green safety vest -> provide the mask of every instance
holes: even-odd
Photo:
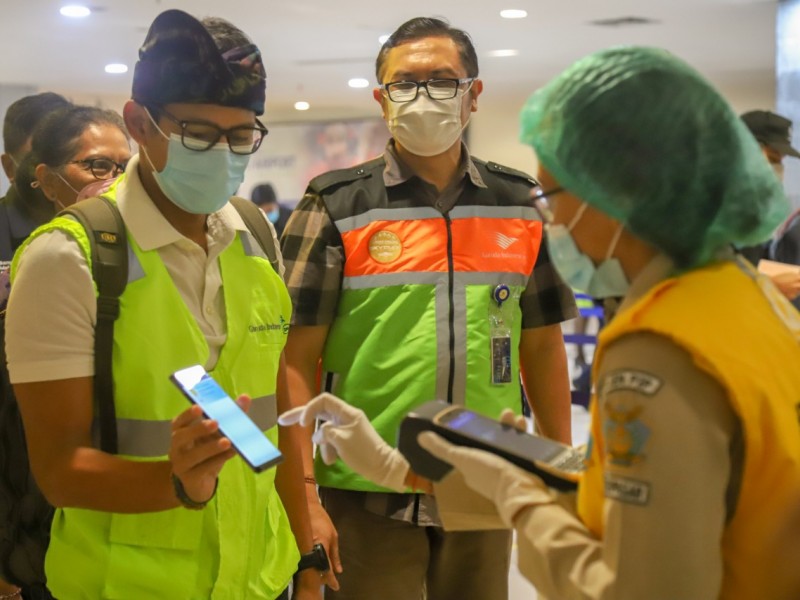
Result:
[[[323,354],[323,387],[364,410],[383,439],[394,446],[400,421],[413,408],[434,398],[464,405],[495,418],[504,407],[520,412],[519,349],[521,318],[519,299],[533,270],[542,240],[542,224],[529,199],[531,177],[503,166],[474,160],[487,189],[467,182],[457,205],[445,215],[409,194],[407,185],[386,187],[383,178],[384,162],[382,158],[351,169],[333,172],[313,180],[309,187],[322,198],[341,237],[344,251],[344,271],[336,318],[329,331]],[[321,486],[367,491],[385,491],[347,468],[340,460],[328,467],[317,459],[316,477]],[[499,338],[503,328],[510,348],[507,383],[493,384],[492,338]],[[508,287],[509,299],[499,307],[492,294],[500,284]]]
[[[56,509],[45,564],[48,586],[56,597],[70,600],[86,598],[130,599],[135,598],[204,599],[274,599],[288,586],[300,556],[283,506],[274,486],[275,469],[256,475],[238,455],[226,463],[220,474],[217,493],[204,510],[195,511],[182,508],[141,514],[121,514],[71,508]],[[167,378],[174,371],[193,364],[205,364],[209,347],[156,251],[143,251],[129,233],[129,282],[120,299],[120,314],[114,329],[113,375],[120,458],[139,461],[167,460],[172,419],[188,407],[187,401]],[[227,338],[212,375],[233,398],[245,392],[254,398],[250,414],[271,441],[277,445],[276,375],[292,309],[285,286],[250,233],[243,230],[218,259],[224,284]],[[89,262],[89,244],[83,228],[71,219],[60,217],[36,230],[25,244],[44,233],[58,229],[76,239]]]

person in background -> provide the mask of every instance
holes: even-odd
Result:
[[[565,274],[581,266],[595,286],[622,285],[627,289],[616,316],[601,333],[595,362],[590,443],[577,495],[556,493],[537,477],[488,452],[453,445],[430,431],[419,435],[419,444],[457,469],[436,488],[442,509],[465,498],[440,495],[448,478],[460,475],[479,500],[488,501],[506,527],[516,529],[520,572],[536,587],[540,598],[602,600],[645,598],[654,600],[788,598],[797,593],[796,557],[800,476],[800,316],[771,282],[731,248],[764,241],[787,214],[787,203],[779,183],[749,132],[720,94],[693,69],[663,49],[624,47],[600,51],[577,62],[530,97],[521,114],[521,139],[536,151],[540,184],[532,198],[548,227],[555,265]],[[322,396],[297,413],[281,416],[280,422],[310,423],[321,414],[327,421],[316,436],[325,457],[340,457],[364,470],[401,458],[372,431],[363,413],[335,398]],[[465,508],[449,522],[451,527],[468,526],[474,515]],[[518,419],[505,413],[500,421],[519,426]]]
[[[82,188],[88,183],[112,177],[122,172],[130,157],[130,145],[122,118],[114,112],[91,107],[70,105],[53,111],[41,120],[32,134],[29,152],[18,165],[15,174],[16,196],[23,205],[36,206],[42,193],[59,210],[75,202],[76,190]],[[31,485],[15,506],[1,504],[19,515],[26,534],[34,536],[36,532],[49,527],[52,510],[43,500],[37,488]],[[23,439],[23,434],[16,432],[21,425],[15,411],[4,403],[15,401],[10,397],[3,397],[3,405],[15,418],[3,419],[0,425],[3,439]],[[20,538],[9,559],[13,563],[17,559],[17,569],[27,560],[20,557],[26,553],[25,541]],[[24,586],[22,590],[23,598],[43,596],[45,591],[35,591]],[[26,455],[24,465],[14,464],[15,473],[29,472]],[[15,461],[14,454],[20,459],[18,451],[5,456]],[[4,364],[2,378],[8,377]]]
[[[38,125],[32,137],[31,151],[21,164],[17,176],[20,194],[26,201],[40,190],[55,207],[57,212],[75,203],[82,190],[88,186],[111,180],[123,173],[131,155],[129,136],[122,118],[114,111],[88,106],[72,106],[52,113]]]
[[[571,437],[569,380],[560,323],[576,315],[573,294],[551,266],[542,225],[528,198],[535,181],[524,173],[472,157],[461,137],[483,89],[476,51],[468,34],[437,18],[414,18],[401,25],[382,46],[376,61],[377,88],[372,93],[393,136],[381,157],[346,170],[331,171],[312,180],[281,238],[295,312],[286,349],[292,404],[301,406],[323,389],[364,410],[384,440],[394,444],[397,426],[406,411],[436,397],[495,415],[502,407],[521,412],[520,373],[540,431],[547,436],[568,443]],[[508,531],[444,532],[434,498],[407,485],[407,469],[397,461],[381,466],[378,481],[355,472],[343,463],[313,465],[310,440],[306,445],[305,475],[311,491],[317,481],[323,505],[338,531],[341,554],[341,590],[331,598],[399,600],[422,597],[486,600],[507,597],[511,539]],[[335,549],[335,541],[317,504],[310,506],[317,516],[315,534]],[[321,358],[323,375],[320,386],[317,369]]]
[[[0,201],[0,315],[5,309],[10,289],[9,271],[13,254],[22,242],[37,226],[46,222],[54,215],[53,208],[40,191],[26,201],[21,198],[16,183],[17,170],[30,150],[32,133],[37,123],[50,112],[69,105],[65,98],[50,91],[20,98],[10,105],[4,117],[2,134],[4,150],[0,157],[0,162],[10,184],[5,196]],[[18,587],[4,581],[0,572],[0,595],[15,593]],[[28,524],[35,529],[45,516],[35,511],[27,514]],[[0,433],[0,455],[11,461],[13,453],[4,445],[6,437]],[[42,590],[24,589],[25,598],[47,598],[46,592]],[[8,502],[1,502],[0,507],[0,535],[4,535],[2,522],[7,518],[6,509],[10,508]],[[3,411],[0,427],[16,427],[15,422]],[[11,471],[4,465],[3,476],[8,475]],[[4,375],[1,386],[9,385]],[[11,485],[10,480],[3,485]]]
[[[251,193],[251,200],[266,214],[267,218],[274,228],[278,237],[280,237],[292,213],[291,209],[285,207],[279,203],[273,186],[267,182],[254,187]]]
[[[129,278],[114,328],[113,379],[119,445],[116,455],[101,451],[93,437],[94,330],[98,308],[86,250],[88,233],[71,218],[59,217],[35,231],[14,256],[6,341],[9,371],[24,422],[32,471],[44,495],[56,508],[45,565],[48,586],[56,598],[221,598],[233,600],[288,600],[288,587],[295,573],[294,599],[320,600],[323,566],[319,561],[300,563],[301,552],[314,556],[297,437],[276,428],[277,411],[285,407],[283,348],[292,308],[279,265],[274,268],[229,200],[241,184],[250,155],[259,149],[267,130],[257,118],[264,111],[266,79],[260,51],[240,29],[220,18],[197,19],[177,9],[156,16],[147,34],[133,74],[132,98],[122,110],[126,126],[140,151],[105,195],[115,202],[128,234]],[[171,372],[199,363],[245,408],[263,433],[279,446],[285,460],[278,468],[256,474],[235,452],[214,421],[207,419],[168,381]],[[90,180],[92,162],[42,166],[43,181],[50,177],[53,189],[71,191],[67,171]]]
[[[31,149],[32,135],[37,124],[52,111],[69,106],[70,102],[60,95],[50,92],[44,92],[19,99],[10,105],[6,113],[3,124],[3,135],[4,151],[0,156],[3,169],[11,184],[6,194],[0,201],[0,267],[4,264],[9,265],[14,252],[26,237],[38,226],[50,220],[54,214],[54,208],[41,193],[29,195],[25,201],[21,199],[15,182],[17,169]]]
[[[800,152],[791,145],[792,123],[789,119],[770,111],[760,110],[752,110],[741,115],[742,120],[758,142],[762,152],[782,183],[784,178],[784,161],[786,157],[800,158]],[[800,219],[797,219],[798,214],[794,213],[777,230],[772,240],[753,246],[740,249],[740,253],[757,266],[760,260],[767,259],[788,264],[800,265]],[[796,307],[800,310],[800,268],[794,271],[771,275],[773,282]]]

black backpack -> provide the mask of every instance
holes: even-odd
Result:
[[[30,471],[23,426],[8,375],[5,351],[5,311],[1,311],[0,321],[0,578],[27,589],[45,588],[44,559],[49,542],[51,523],[54,511],[38,488]],[[128,274],[128,248],[125,228],[116,204],[104,197],[94,197],[75,204],[61,213],[72,217],[82,225],[88,234],[92,260],[92,274],[98,290],[94,356],[95,366],[94,391],[94,409],[99,425],[99,446],[102,451],[117,454],[117,434],[113,394],[112,357],[114,323],[119,314],[119,298],[126,286]],[[235,207],[275,270],[279,273],[277,254],[272,234],[260,209],[251,202],[241,198],[232,198],[231,203]]]

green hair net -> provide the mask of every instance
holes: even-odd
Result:
[[[540,162],[563,187],[598,210],[623,223],[628,230],[670,256],[681,269],[706,264],[722,247],[751,245],[767,239],[789,210],[781,185],[750,132],[719,93],[699,73],[666,51],[651,48],[622,47],[605,50],[581,59],[529,98],[521,114],[521,141],[533,147]]]

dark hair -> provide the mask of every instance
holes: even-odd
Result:
[[[112,125],[120,129],[126,137],[130,139],[122,118],[119,114],[111,110],[88,106],[76,105],[51,113],[41,121],[34,131],[32,138],[32,153],[36,156],[37,164],[44,163],[51,167],[59,167],[71,160],[77,150],[80,137],[87,128],[92,125]]]
[[[417,17],[405,22],[394,31],[383,45],[376,60],[376,75],[378,83],[382,83],[382,69],[388,54],[394,47],[416,40],[429,37],[447,37],[453,40],[459,50],[460,59],[468,77],[477,77],[479,72],[477,55],[470,36],[465,31],[452,27],[446,20],[437,18]]]
[[[31,136],[37,124],[49,113],[57,109],[69,106],[70,102],[61,95],[50,92],[45,92],[24,97],[14,102],[9,106],[5,115],[3,126],[3,134],[4,152],[11,154],[16,153]]]
[[[266,183],[255,186],[251,193],[251,199],[256,205],[261,206],[265,204],[277,203],[277,198],[273,185]]]
[[[85,130],[92,125],[110,125],[118,127],[128,139],[130,139],[121,116],[114,111],[90,106],[72,105],[49,114],[38,124],[33,133],[31,152],[21,164],[15,176],[15,186],[24,199],[31,189],[30,184],[36,180],[35,170],[37,165],[43,163],[53,168],[63,166],[73,159],[78,149],[79,139]]]
[[[206,17],[200,20],[201,23],[211,36],[220,52],[224,53],[232,49],[242,47],[253,43],[243,31],[228,21],[218,17]]]

